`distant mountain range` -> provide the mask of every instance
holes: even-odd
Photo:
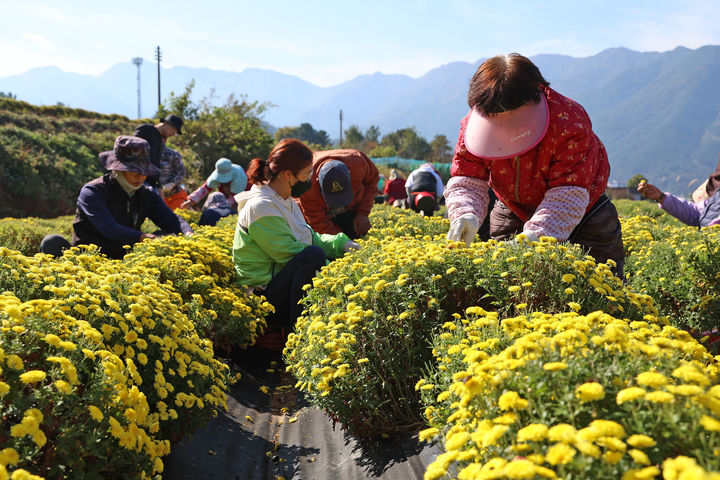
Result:
[[[675,193],[688,194],[715,168],[720,146],[720,46],[706,46],[693,50],[681,47],[668,52],[637,52],[622,48],[609,49],[591,57],[577,58],[562,55],[544,54],[531,57],[553,88],[581,103],[590,115],[596,132],[608,149],[612,166],[611,181],[623,186],[633,174],[642,173],[652,182]],[[319,87],[297,77],[269,70],[247,69],[239,73],[201,68],[177,67],[161,70],[162,98],[170,92],[181,93],[192,79],[196,80],[195,99],[199,100],[213,90],[220,103],[231,93],[248,95],[248,99],[273,103],[263,119],[275,127],[296,126],[306,121],[336,139],[339,135],[339,111],[343,110],[343,130],[354,123],[363,129],[376,124],[383,134],[412,125],[430,141],[435,134],[445,134],[454,146],[460,119],[467,113],[466,95],[469,80],[482,59],[474,63],[456,62],[440,66],[418,78],[378,73],[363,75],[332,87]],[[0,91],[16,93],[18,99],[41,105],[61,102],[69,106],[105,113],[117,113],[137,118],[137,68],[128,61],[114,66],[98,76],[64,72],[56,67],[35,68],[19,75],[0,78]],[[157,108],[157,68],[155,63],[144,61],[141,67],[142,117],[151,117]]]

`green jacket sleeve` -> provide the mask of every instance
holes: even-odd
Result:
[[[345,252],[345,244],[350,240],[345,233],[331,234],[318,234],[313,231],[313,244],[322,248],[325,254],[328,259],[335,259],[343,256]]]
[[[248,229],[248,234],[259,247],[276,263],[280,265],[285,265],[307,246],[297,240],[291,231],[286,221],[282,217],[276,216],[266,216],[260,218],[251,224]]]

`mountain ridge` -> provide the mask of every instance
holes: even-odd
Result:
[[[695,49],[681,47],[665,52],[638,52],[622,47],[609,48],[591,56],[579,57],[551,53],[531,56],[553,88],[580,103],[588,111],[596,132],[607,148],[612,168],[610,181],[622,185],[635,173],[642,173],[653,183],[674,193],[687,195],[714,169],[720,150],[720,91],[715,86],[720,73],[720,46],[709,45]],[[437,67],[416,78],[400,74],[369,73],[326,88],[320,87],[296,76],[259,68],[248,68],[240,72],[180,66],[161,69],[162,97],[166,98],[169,92],[181,93],[191,80],[195,80],[194,100],[198,100],[214,90],[215,100],[222,103],[230,93],[247,95],[248,100],[271,103],[263,119],[274,127],[295,126],[305,122],[328,132],[332,138],[339,138],[339,111],[343,111],[343,129],[354,124],[363,129],[376,124],[383,135],[404,127],[414,127],[430,141],[435,134],[444,134],[454,146],[460,120],[467,112],[466,94],[469,81],[477,67],[484,59],[473,62],[450,62]],[[66,72],[55,66],[33,68],[22,74],[0,78],[0,91],[9,91],[28,102],[41,105],[63,104],[103,113],[118,113],[133,118],[137,116],[137,68],[129,62],[116,64],[97,76]],[[145,60],[141,66],[142,115],[149,118],[157,107],[157,65]]]

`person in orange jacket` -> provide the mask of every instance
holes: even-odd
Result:
[[[308,223],[318,234],[336,234],[342,232],[352,239],[364,237],[370,228],[369,215],[373,205],[379,179],[379,171],[372,161],[362,152],[349,149],[314,152],[312,182],[310,190],[299,198],[299,204]]]

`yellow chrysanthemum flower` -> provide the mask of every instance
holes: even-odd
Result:
[[[605,393],[604,389],[602,385],[596,382],[589,382],[581,385],[577,387],[575,391],[576,395],[583,403],[602,399],[605,397]]]
[[[42,381],[46,378],[46,374],[44,371],[36,370],[31,370],[20,375],[20,379],[23,383],[28,384],[37,383]]]

